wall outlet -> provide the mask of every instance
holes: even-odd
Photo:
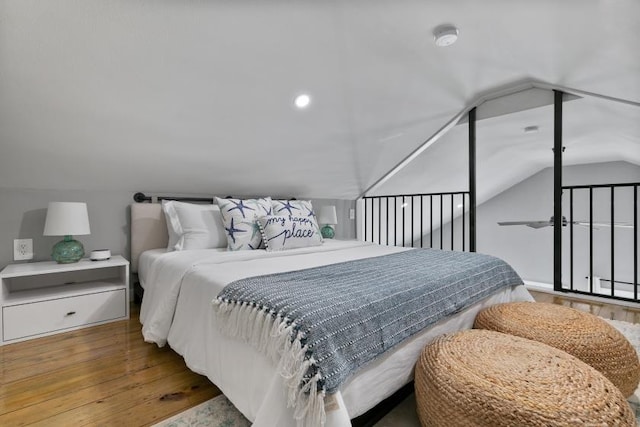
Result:
[[[33,259],[33,239],[14,239],[14,260],[28,260]]]
[[[349,209],[349,219],[354,220],[355,218],[355,209]]]

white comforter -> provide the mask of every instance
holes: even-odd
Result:
[[[141,280],[145,290],[140,316],[145,340],[163,346],[168,342],[173,349],[183,356],[190,369],[208,376],[255,426],[295,426],[291,408],[286,407],[285,387],[272,362],[247,344],[227,337],[217,328],[211,302],[226,285],[241,278],[284,271],[300,269],[397,252],[405,249],[352,241],[327,241],[322,246],[278,252],[254,251],[229,252],[216,249],[155,254],[152,261],[148,260],[145,273]],[[426,330],[364,367],[345,384],[333,400],[327,399],[327,426],[350,426],[349,419],[364,413],[412,379],[414,364],[425,344],[440,334],[471,327],[476,314],[483,307],[502,302],[532,299],[523,286],[516,286],[499,292],[461,313]]]

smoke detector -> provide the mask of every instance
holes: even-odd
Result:
[[[446,25],[441,25],[435,28],[433,33],[436,46],[442,47],[449,46],[456,42],[459,33],[458,29],[454,26],[449,24],[444,24]]]

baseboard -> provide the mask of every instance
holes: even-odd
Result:
[[[576,294],[568,291],[564,292],[555,291],[551,284],[529,281],[525,281],[525,286],[528,290],[546,293],[554,295],[560,296],[566,299],[585,300],[607,304],[616,305],[638,309],[640,309],[640,303],[596,296],[592,295]]]
[[[531,290],[543,292],[553,292],[553,285],[549,283],[539,282],[534,281],[524,280],[525,287],[529,290]]]

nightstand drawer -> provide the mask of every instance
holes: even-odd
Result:
[[[126,290],[124,288],[115,290],[36,302],[3,307],[3,340],[6,341],[63,330],[120,318],[126,318],[127,312]]]

